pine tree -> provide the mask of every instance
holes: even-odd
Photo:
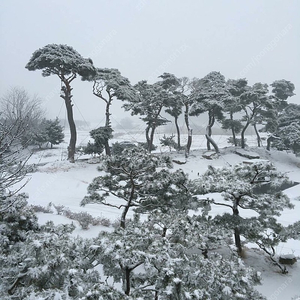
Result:
[[[114,232],[101,232],[93,243],[96,263],[102,264],[104,275],[113,279],[113,283],[121,283],[123,293],[130,299],[216,299],[239,299],[246,297],[253,299],[265,299],[258,292],[254,290],[253,285],[259,283],[259,276],[255,271],[245,266],[241,260],[234,254],[229,260],[216,253],[211,253],[205,256],[194,251],[201,246],[208,237],[202,226],[202,222],[197,223],[198,227],[194,225],[191,219],[184,213],[171,209],[169,213],[150,215],[148,219],[142,222],[137,218],[128,222],[125,229],[120,227],[116,228]],[[211,231],[209,237],[216,236],[216,232]],[[167,229],[161,225],[166,225]],[[195,229],[199,229],[199,233]]]
[[[234,233],[235,243],[238,253],[242,253],[242,248],[241,235],[245,238],[246,242],[263,243],[265,248],[273,247],[281,240],[276,238],[273,239],[269,238],[274,232],[274,236],[278,236],[283,229],[282,225],[277,221],[275,217],[280,215],[280,212],[284,209],[293,207],[288,197],[281,192],[280,188],[283,183],[287,181],[287,177],[276,170],[272,164],[267,162],[260,162],[248,164],[240,164],[230,167],[218,168],[210,167],[208,171],[203,175],[201,179],[195,181],[197,186],[196,189],[198,193],[204,195],[208,193],[221,193],[222,200],[206,199],[202,201],[202,205],[220,205],[229,208],[232,213],[225,213],[216,217],[216,221],[222,226],[229,229]],[[246,211],[256,212],[256,216],[249,217],[249,214],[245,214]]]
[[[224,100],[224,112],[230,116],[222,120],[222,128],[227,130],[230,129],[232,133],[232,141],[234,146],[238,146],[239,141],[236,136],[241,131],[243,127],[242,123],[240,119],[234,119],[234,115],[242,110],[240,103],[240,98],[241,94],[247,90],[247,79],[241,79],[233,80],[229,79],[226,83],[226,88],[229,92],[229,97]]]
[[[123,101],[127,100],[129,101],[135,97],[136,97],[136,93],[129,81],[126,77],[122,76],[119,70],[115,69],[101,68],[97,68],[95,76],[86,78],[93,82],[93,94],[105,102],[105,121],[104,130],[112,132],[110,117],[111,114],[110,111],[111,106],[114,99],[118,99]],[[111,155],[110,147],[108,143],[109,139],[104,139],[104,144],[106,155]],[[92,147],[92,145],[89,146]]]
[[[47,142],[49,142],[51,146],[52,149],[53,147],[53,145],[57,145],[63,142],[64,138],[63,127],[61,126],[58,118],[54,119],[56,120],[47,120],[45,126],[45,133],[47,136]]]
[[[191,108],[190,113],[191,116],[197,116],[202,113],[207,112],[208,114],[208,124],[206,128],[206,132],[205,136],[207,140],[207,149],[210,150],[210,145],[212,145],[217,153],[219,153],[219,149],[217,144],[212,138],[212,128],[217,120],[221,121],[223,118],[223,113],[224,101],[228,96],[228,92],[225,87],[226,86],[225,77],[218,72],[211,72],[201,79],[194,79],[191,86],[192,86],[191,98],[192,98],[194,102]]]
[[[49,44],[35,51],[29,61],[25,66],[29,71],[42,70],[42,75],[45,77],[52,75],[56,75],[60,78],[62,85],[60,98],[63,98],[66,106],[67,113],[70,130],[70,140],[68,148],[68,160],[74,164],[74,160],[77,136],[76,127],[73,116],[72,93],[71,83],[78,75],[84,78],[95,76],[96,72],[91,59],[84,59],[78,52],[68,45],[56,44]]]
[[[84,198],[81,203],[83,205],[90,203],[100,203],[123,210],[121,217],[120,226],[125,229],[126,216],[130,208],[138,208],[148,195],[149,198],[152,195],[155,200],[158,197],[149,191],[157,185],[163,185],[163,170],[159,172],[157,169],[160,167],[171,167],[170,158],[160,158],[149,153],[143,148],[124,149],[121,154],[110,157],[105,157],[102,168],[99,168],[100,171],[104,171],[108,174],[94,178],[93,182],[89,185],[88,190],[89,195]],[[111,201],[106,201],[110,199],[111,195],[121,200],[122,204],[118,205]]]
[[[173,86],[163,80],[159,81],[153,84],[148,84],[145,80],[137,83],[134,87],[136,91],[136,97],[126,102],[123,106],[127,111],[131,111],[131,115],[140,115],[142,120],[146,123],[146,128],[145,132],[147,145],[147,149],[150,153],[153,149],[153,143],[155,131],[158,127],[164,125],[170,121],[164,118],[161,114],[164,108],[169,106],[170,96],[170,90]]]
[[[255,83],[252,87],[248,88],[245,92],[240,95],[240,102],[239,102],[244,113],[242,120],[244,122],[242,131],[241,132],[241,147],[244,148],[246,147],[245,138],[245,134],[248,127],[252,124],[256,130],[256,125],[258,116],[266,109],[272,109],[272,103],[271,98],[268,94],[268,85],[260,83]],[[258,140],[260,142],[260,138],[257,129],[256,132]]]

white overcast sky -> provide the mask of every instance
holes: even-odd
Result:
[[[257,82],[270,83],[278,79],[287,79],[296,85],[296,95],[289,101],[300,104],[300,82],[300,0],[136,0],[9,0],[1,0],[0,7],[0,96],[4,95],[10,88],[16,86],[23,87],[32,95],[36,94],[43,99],[43,104],[50,118],[57,116],[64,119],[65,109],[62,105],[63,100],[59,97],[60,85],[59,79],[54,76],[43,78],[40,71],[30,72],[24,67],[35,50],[51,43],[70,45],[83,56],[92,58],[96,67],[116,68],[133,83],[146,79],[152,84],[162,72],[172,73],[179,77],[202,77],[212,71],[220,71],[226,78],[247,78],[250,84]],[[78,77],[73,85],[75,119],[99,120],[104,117],[104,104],[91,93],[91,83],[83,82]],[[117,108],[119,102],[114,102],[115,118],[124,117]]]

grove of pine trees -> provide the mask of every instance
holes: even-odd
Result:
[[[86,206],[95,203],[112,207],[120,210],[120,221],[107,231],[101,231],[97,237],[88,239],[71,236],[75,225],[55,225],[51,222],[40,225],[32,207],[27,204],[28,195],[13,187],[16,183],[23,182],[28,173],[27,164],[28,156],[24,156],[22,140],[26,127],[20,115],[13,120],[3,115],[0,119],[0,293],[2,300],[23,299],[27,300],[66,299],[94,300],[137,299],[173,300],[206,299],[265,299],[254,287],[260,283],[260,273],[244,264],[243,257],[244,244],[256,243],[285,274],[286,270],[277,260],[274,250],[278,244],[290,238],[299,239],[299,222],[286,227],[279,223],[277,218],[284,209],[292,209],[293,205],[280,188],[288,179],[269,162],[256,162],[220,168],[211,167],[194,181],[181,169],[174,170],[170,157],[152,153],[155,130],[171,121],[163,115],[164,111],[173,118],[177,129],[176,149],[185,148],[188,156],[192,141],[192,129],[188,118],[204,114],[208,116],[205,135],[208,149],[212,148],[218,153],[219,147],[213,137],[213,128],[217,121],[232,133],[232,141],[235,146],[246,147],[245,132],[252,125],[257,135],[258,146],[261,145],[260,131],[269,132],[268,147],[274,146],[279,149],[289,149],[298,155],[300,150],[300,110],[298,105],[288,103],[286,99],[294,95],[294,85],[286,80],[277,80],[270,85],[259,83],[249,86],[246,79],[228,80],[219,72],[212,72],[200,79],[179,78],[169,73],[162,74],[157,82],[151,84],[144,80],[133,85],[115,69],[103,69],[95,68],[91,59],[85,59],[70,46],[51,44],[35,51],[26,66],[28,70],[42,70],[42,76],[57,75],[63,83],[61,96],[65,102],[71,134],[68,150],[68,160],[75,163],[76,127],[73,118],[71,84],[78,74],[84,81],[93,82],[92,93],[106,104],[104,126],[94,129],[90,133],[95,142],[88,145],[90,153],[101,153],[105,149],[98,169],[100,173],[88,186],[87,195],[80,203]],[[113,135],[110,119],[110,108],[113,100],[121,100],[124,109],[141,118],[145,123],[146,146],[135,146],[115,153],[110,151],[109,141]],[[51,147],[62,142],[63,134],[58,119],[51,121],[41,119],[39,130],[32,133],[36,144],[50,143]],[[177,121],[183,115],[189,138],[186,146],[181,145],[180,130]],[[222,206],[229,211],[221,215],[212,213],[216,206]]]

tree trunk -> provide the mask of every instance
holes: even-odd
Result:
[[[186,103],[185,105],[185,109],[184,116],[186,126],[188,133],[188,139],[186,149],[186,156],[188,156],[190,152],[191,144],[192,146],[192,130],[189,125],[189,104]]]
[[[237,143],[235,130],[233,125],[232,125],[231,128],[233,140],[234,146],[237,147]],[[234,113],[230,112],[230,118],[232,122],[233,120],[233,114]],[[233,121],[232,123],[233,124]]]
[[[111,150],[109,145],[109,141],[107,139],[104,144],[105,148],[105,152],[107,156],[111,156]]]
[[[130,270],[127,266],[124,271],[125,271],[125,293],[128,297],[130,293],[130,278],[131,268]]]
[[[241,148],[242,148],[244,149],[246,145],[245,140],[245,132],[248,127],[250,123],[248,120],[241,132]]]
[[[212,139],[211,137],[212,131],[210,126],[208,125],[206,129],[206,134],[205,134],[207,141],[207,150],[209,151],[211,150],[211,146],[209,145],[211,145],[210,140]]]
[[[157,121],[159,117],[162,107],[163,106],[161,106],[153,119],[153,120],[152,124],[148,125],[152,128],[151,129],[148,145],[148,151],[150,152],[152,151],[154,136],[155,130],[157,126]]]
[[[261,139],[258,131],[256,125],[256,123],[254,123],[253,126],[257,137],[257,141],[258,147],[261,147]]]
[[[131,178],[131,183],[132,187],[131,188],[130,197],[127,202],[127,204],[124,209],[121,216],[120,227],[124,229],[125,229],[126,216],[128,212],[134,197],[135,191],[135,186],[133,178]]]
[[[188,156],[190,152],[190,150],[192,143],[192,129],[189,129],[188,134],[188,139],[186,149],[187,147],[186,152],[186,156]]]
[[[110,107],[112,100],[110,96],[109,101],[106,102],[106,108],[105,117],[106,115],[105,127],[109,128],[110,126]],[[105,152],[107,156],[111,156],[111,151],[109,145],[109,141],[107,140],[104,145],[105,147]]]
[[[149,134],[150,130],[150,125],[148,125],[145,131],[146,140],[147,144],[147,148],[149,152],[150,138]]]
[[[240,231],[238,226],[237,225],[234,229],[235,246],[237,247],[238,254],[241,254],[242,250],[242,248],[240,236]],[[236,201],[233,208],[233,214],[235,218],[237,218],[239,217],[238,202],[241,200],[237,199],[234,201]]]
[[[66,108],[67,112],[67,116],[70,129],[70,140],[68,148],[68,160],[72,163],[76,162],[75,161],[75,154],[77,135],[76,128],[73,116],[73,106],[71,100],[72,97],[71,92],[71,88],[69,83],[66,79],[64,80],[63,81],[64,85],[62,88],[62,92],[63,94],[61,96],[65,101]]]
[[[241,254],[242,253],[242,249],[240,236],[240,232],[238,227],[235,227],[234,232],[235,241],[235,245],[237,248],[238,254]]]
[[[130,201],[125,207],[123,211],[121,216],[120,227],[124,229],[125,229],[126,225],[125,223],[126,221],[126,216],[129,210],[130,206]]]
[[[211,145],[210,144],[214,147],[216,153],[220,153],[219,149],[216,143],[211,137],[208,133],[208,126],[206,130],[207,130],[207,131],[205,136],[207,140],[207,144]]]
[[[155,131],[156,127],[157,126],[155,126],[151,128],[150,137],[148,148],[149,153],[150,152],[152,151],[154,136]]]
[[[110,127],[110,110],[111,100],[110,100],[106,102],[106,110],[105,114],[106,118],[105,125],[106,127]]]
[[[215,148],[216,153],[220,153],[219,149],[215,141],[211,138],[212,132],[212,126],[214,125],[215,119],[215,118],[212,112],[210,110],[209,113],[209,123],[206,129],[206,134],[205,134],[207,141],[207,150],[211,150],[210,144],[211,145]]]
[[[209,109],[208,114],[209,119],[208,124],[206,128],[207,147],[207,150],[209,151],[211,150],[210,143],[211,145],[210,141],[212,133],[212,127],[214,124],[215,119],[214,118],[213,112],[210,110]]]
[[[269,152],[271,147],[271,142],[275,139],[273,138],[275,137],[271,136],[267,138],[267,146],[266,148]]]
[[[178,123],[178,118],[176,115],[175,119],[175,123],[177,134],[177,150],[180,150],[181,146],[180,135],[180,131]]]

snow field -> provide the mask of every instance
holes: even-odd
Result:
[[[29,194],[29,204],[46,206],[51,202],[56,205],[63,205],[73,212],[79,212],[84,211],[89,213],[94,217],[104,217],[114,221],[120,217],[120,211],[114,208],[102,205],[92,204],[81,207],[80,202],[87,193],[87,187],[93,178],[100,175],[96,165],[82,160],[89,158],[82,155],[74,165],[65,160],[67,143],[63,142],[55,149],[35,152],[28,162],[37,166],[37,171],[29,174],[30,180],[22,191]],[[245,258],[245,263],[261,272],[263,280],[261,285],[256,288],[270,300],[281,299],[288,299],[300,294],[299,282],[300,278],[299,262],[291,266],[287,266],[289,273],[285,275],[280,274],[276,267],[272,266],[266,258],[255,246],[248,243]],[[182,161],[186,164],[174,164],[174,170],[181,169],[188,174],[190,179],[196,179],[207,170],[207,166],[221,167],[235,164],[248,160],[233,153],[233,148],[227,144],[227,136],[218,136],[214,138],[221,148],[221,154],[218,158],[211,160],[204,159],[202,155],[205,151],[206,144],[204,136],[194,136],[192,149],[189,157],[185,159],[184,153],[171,152],[172,159]],[[300,182],[300,159],[289,153],[272,150],[268,152],[263,148],[252,148],[251,151],[259,154],[261,159],[272,161],[279,171],[286,173],[291,180]],[[285,190],[295,207],[293,210],[285,210],[278,219],[285,226],[299,220],[300,202],[300,184]],[[285,254],[293,254],[300,258],[300,241],[290,240],[288,242],[279,244],[276,250],[278,255]],[[72,235],[78,235],[89,238],[97,236],[99,230],[112,230],[112,228],[101,226],[93,226],[88,230],[83,230],[73,221],[76,227]],[[73,222],[62,215],[38,213],[39,222],[44,223],[50,219],[56,224]],[[144,134],[132,133],[119,133],[112,142],[130,141],[135,142],[144,141]],[[88,131],[78,131],[78,146],[88,143],[89,138]],[[227,209],[223,207],[218,207],[211,213],[220,215]],[[158,147],[155,152],[170,154],[168,149]],[[255,137],[247,138],[249,144],[255,145]],[[120,200],[115,199],[115,204],[121,204]],[[181,138],[183,145],[185,137]],[[128,217],[133,216],[130,211]],[[68,134],[64,140],[68,140]],[[160,143],[156,141],[156,146]],[[242,215],[247,212],[241,212]]]

